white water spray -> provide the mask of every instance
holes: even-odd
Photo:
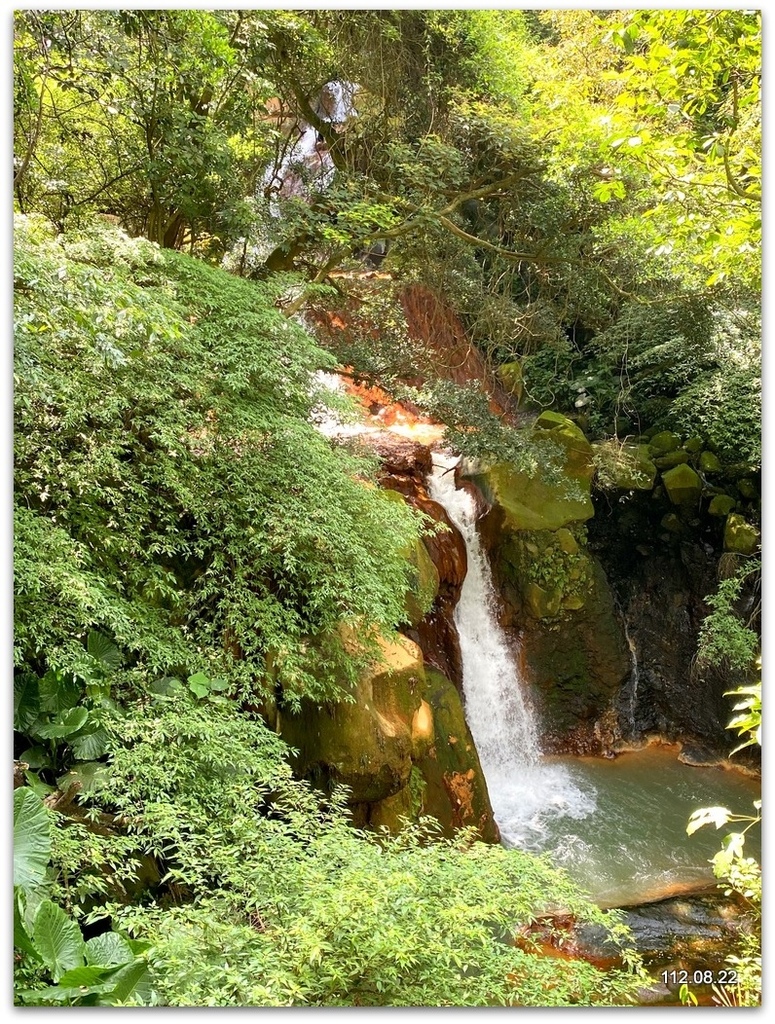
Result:
[[[455,487],[454,472],[458,459],[434,453],[434,468],[428,482],[430,496],[442,505],[465,540],[469,566],[454,615],[461,646],[466,717],[479,755],[495,816],[505,845],[540,851],[550,820],[560,817],[584,818],[595,810],[595,793],[581,792],[568,768],[541,759],[536,719],[503,632],[497,620],[494,589],[490,569],[476,529],[476,507],[469,492]]]

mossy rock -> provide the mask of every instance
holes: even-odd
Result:
[[[518,402],[521,400],[524,388],[522,367],[519,361],[508,362],[497,367],[497,375],[506,391],[514,396]]]
[[[562,609],[575,610],[583,607],[590,568],[590,560],[585,546],[581,544],[569,529],[563,527],[556,531],[515,532],[504,536],[496,551],[499,574],[514,585],[522,600],[525,612],[535,619],[555,618]]]
[[[752,500],[758,497],[758,490],[754,480],[747,478],[739,479],[737,486],[742,497],[748,500]]]
[[[529,612],[533,618],[538,619],[557,616],[563,599],[563,591],[558,589],[547,591],[534,582],[530,582],[525,585],[523,593]]]
[[[421,651],[412,641],[400,636],[393,643],[381,642],[383,661],[364,673],[355,688],[355,703],[337,702],[318,706],[306,700],[297,714],[285,713],[280,714],[280,733],[298,753],[294,760],[296,771],[318,784],[342,783],[350,787],[352,803],[373,803],[394,795],[407,785],[417,744],[411,733],[416,714],[421,708],[424,668]]]
[[[760,533],[758,529],[748,522],[739,514],[731,513],[726,520],[724,535],[724,550],[728,552],[734,552],[746,555],[753,554],[759,545],[760,539]]]
[[[676,533],[681,533],[683,526],[679,517],[675,512],[669,512],[661,520],[660,525],[671,532]]]
[[[713,497],[709,503],[708,512],[711,516],[723,517],[728,515],[736,506],[736,502],[734,498],[725,494],[718,494]]]
[[[653,461],[656,467],[660,470],[666,470],[678,465],[689,463],[689,456],[687,452],[681,449],[677,449],[663,456],[655,457]]]
[[[657,433],[652,436],[649,443],[652,454],[662,456],[679,448],[680,444],[680,438],[674,432],[665,430]]]
[[[415,579],[414,585],[407,590],[404,600],[404,606],[409,624],[414,627],[422,620],[438,596],[440,581],[439,573],[422,539],[418,538],[410,548],[404,550],[404,554],[413,567]],[[403,504],[406,500],[400,493],[391,489],[384,489],[383,493],[389,500]]]
[[[444,834],[450,837],[461,827],[474,825],[485,842],[498,842],[499,836],[478,755],[465,718],[462,702],[454,684],[441,673],[431,668],[426,668],[423,697],[432,710],[434,726],[434,740],[426,755],[415,763],[424,783],[422,790],[422,813],[430,815],[440,822]]]
[[[594,455],[598,470],[598,482],[603,488],[625,490],[650,490],[653,486],[656,478],[657,468],[651,457],[648,445],[627,443],[621,444],[615,440],[593,444]]]
[[[408,783],[397,793],[371,805],[368,810],[369,825],[376,830],[386,830],[392,834],[397,834],[405,823],[406,819],[412,820],[416,818],[411,789]]]
[[[702,438],[698,436],[691,436],[683,445],[684,449],[691,454],[695,454],[701,451],[704,445],[704,442]]]
[[[700,470],[705,473],[716,474],[722,472],[722,463],[714,453],[706,450],[701,453],[699,461]]]
[[[668,470],[662,474],[662,482],[672,504],[681,505],[696,501],[702,492],[702,483],[696,472],[688,464],[682,464]]]
[[[591,446],[578,426],[564,416],[550,411],[542,413],[536,422],[536,434],[557,444],[565,453],[563,472],[567,479],[551,484],[540,473],[533,476],[519,471],[510,464],[502,462],[480,472],[474,478],[489,502],[503,509],[505,528],[512,531],[529,530],[554,530],[574,522],[583,522],[593,517],[594,511],[590,495],[590,485],[594,469]]]
[[[565,554],[572,555],[578,554],[579,550],[579,546],[571,531],[566,528],[560,528],[555,534],[557,543],[559,547]]]
[[[589,742],[594,745],[594,724],[607,709],[630,672],[631,656],[607,580],[598,562],[590,557],[589,575],[585,588],[585,602],[583,608],[565,612],[555,619],[524,619],[522,623],[521,655],[523,672],[527,681],[536,687],[541,703],[541,719],[546,749],[562,749],[571,736],[588,735]]]
[[[417,539],[408,555],[409,560],[415,570],[415,585],[406,592],[404,604],[410,625],[416,626],[422,619],[432,605],[438,595],[440,582],[439,572],[430,555],[422,539]]]

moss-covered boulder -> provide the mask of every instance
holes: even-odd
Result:
[[[412,727],[421,705],[424,680],[424,666],[420,649],[407,638],[399,637],[392,643],[382,643],[382,661],[363,674],[356,687],[353,702],[337,702],[319,706],[304,702],[298,714],[284,713],[280,716],[280,730],[284,739],[299,752],[294,760],[297,771],[317,784],[343,783],[350,788],[353,803],[372,803],[396,794],[408,783],[416,744],[412,734]]]
[[[554,412],[544,412],[534,423],[535,436],[554,442],[564,453],[563,466],[563,479],[551,483],[540,473],[532,475],[518,471],[510,463],[502,462],[475,474],[474,479],[488,501],[503,510],[505,528],[509,530],[555,530],[570,523],[587,521],[595,513],[590,496],[590,485],[594,470],[592,447],[579,427],[569,419]]]
[[[654,457],[654,464],[660,470],[666,470],[678,465],[689,463],[689,455],[685,450],[677,449],[662,456]]]
[[[278,716],[281,735],[298,752],[293,760],[296,772],[324,789],[336,783],[350,787],[349,801],[356,825],[398,832],[405,818],[416,820],[420,814],[435,816],[447,836],[462,826],[476,825],[484,841],[497,842],[499,838],[478,756],[466,722],[460,697],[453,683],[436,670],[425,667],[418,646],[400,635],[394,643],[382,643],[382,660],[363,675],[356,688],[354,702],[332,702],[321,707],[305,701],[297,714],[283,713]]]
[[[758,495],[758,489],[754,480],[748,478],[744,478],[739,480],[737,485],[742,497],[749,500],[755,499]]]
[[[583,607],[577,610],[563,609],[558,617],[537,620],[526,616],[520,623],[521,668],[524,678],[535,687],[541,701],[540,718],[543,730],[542,744],[546,752],[600,753],[604,747],[599,724],[611,707],[631,669],[630,653],[606,577],[596,560],[588,556],[589,564]]]
[[[409,783],[397,793],[369,806],[365,811],[366,817],[365,823],[375,830],[386,830],[393,834],[399,832],[405,821],[417,819],[417,810],[413,797],[412,788]]]
[[[672,504],[677,505],[689,504],[698,500],[702,492],[702,483],[697,473],[688,464],[682,464],[668,470],[662,474],[662,483]]]
[[[699,466],[702,472],[709,474],[717,474],[721,472],[723,467],[721,462],[717,456],[712,452],[707,450],[701,453],[699,460]]]
[[[724,550],[728,552],[734,552],[746,555],[753,554],[759,545],[760,539],[760,532],[756,527],[746,521],[741,515],[733,513],[727,517],[724,534]]]
[[[425,678],[424,698],[432,710],[434,726],[434,740],[425,757],[415,762],[423,783],[420,796],[422,813],[430,815],[440,822],[444,834],[450,836],[460,827],[476,826],[482,839],[488,842],[498,842],[499,836],[477,752],[467,725],[461,700],[456,688],[445,676],[433,669],[427,668]]]
[[[598,485],[606,489],[633,490],[650,490],[653,486],[656,478],[657,468],[651,456],[648,444],[622,443],[613,439],[592,445],[597,472]]]
[[[736,502],[734,498],[726,494],[717,494],[711,500],[708,507],[708,513],[713,516],[720,517],[726,516],[736,507]]]
[[[675,433],[666,430],[658,433],[651,437],[649,442],[649,446],[653,455],[662,456],[679,448],[680,444],[680,439]]]

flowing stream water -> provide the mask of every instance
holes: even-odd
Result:
[[[456,457],[434,453],[434,468],[428,480],[429,495],[443,506],[466,542],[468,569],[454,617],[461,644],[465,713],[481,762],[495,816],[504,844],[535,852],[547,852],[575,878],[601,905],[618,906],[654,900],[715,882],[708,859],[719,849],[723,833],[706,828],[689,838],[685,831],[690,812],[702,806],[727,806],[737,813],[752,813],[752,801],[760,795],[758,782],[733,771],[685,766],[677,760],[677,748],[658,747],[622,754],[613,761],[596,758],[542,757],[539,724],[525,682],[519,677],[516,660],[498,623],[496,599],[489,564],[476,530],[476,507],[471,494],[455,485]],[[751,856],[759,856],[759,838],[752,835],[746,843]]]
[[[536,715],[517,676],[515,660],[497,620],[496,601],[489,564],[477,533],[475,501],[465,489],[456,489],[454,471],[458,459],[436,453],[428,490],[432,498],[445,507],[447,513],[464,538],[468,557],[468,568],[454,616],[461,647],[466,716],[486,779],[495,817],[505,843],[525,849],[543,850],[553,818],[583,819],[594,812],[597,798],[594,786],[581,790],[568,766],[541,760]]]

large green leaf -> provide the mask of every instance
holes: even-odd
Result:
[[[14,791],[14,885],[26,889],[33,889],[43,882],[51,853],[50,818],[40,799],[29,788],[23,787]]]
[[[33,926],[33,936],[35,945],[56,983],[68,971],[84,965],[85,944],[78,923],[50,900],[44,900],[38,909]]]
[[[150,1002],[152,992],[150,968],[145,960],[138,959],[124,967],[115,975],[116,985],[100,1002],[112,1005],[125,1002],[133,995],[141,1004]]]
[[[134,958],[134,954],[129,944],[125,938],[116,932],[110,931],[94,937],[86,943],[86,958],[88,963],[92,965],[112,966],[130,963]]]
[[[105,754],[108,748],[109,736],[106,730],[101,727],[96,727],[80,734],[73,738],[70,745],[76,758],[80,760],[89,761],[96,759]]]
[[[38,727],[37,735],[43,738],[56,739],[70,737],[77,733],[87,722],[89,716],[88,709],[81,707],[75,707],[63,713],[54,721]]]
[[[14,728],[22,732],[26,732],[38,717],[40,709],[40,702],[39,681],[37,677],[29,673],[23,673],[14,678]]]
[[[117,967],[110,965],[89,965],[79,967],[69,970],[62,975],[59,982],[61,987],[73,986],[84,987],[99,986],[100,991],[108,991],[112,986],[113,979],[117,972]]]
[[[75,782],[80,783],[82,793],[92,792],[99,787],[108,774],[107,766],[98,762],[84,761],[76,764],[67,772],[57,778],[57,785],[64,793]]]
[[[87,643],[87,650],[100,664],[103,669],[108,671],[117,669],[121,663],[121,653],[114,643],[99,632],[92,631],[88,634]]]
[[[39,684],[41,706],[41,710],[57,715],[75,707],[81,698],[82,688],[80,683],[73,677],[54,670],[51,670],[44,675]]]
[[[14,900],[14,947],[19,949],[39,960],[40,956],[25,928],[19,901],[19,895],[17,891]]]

